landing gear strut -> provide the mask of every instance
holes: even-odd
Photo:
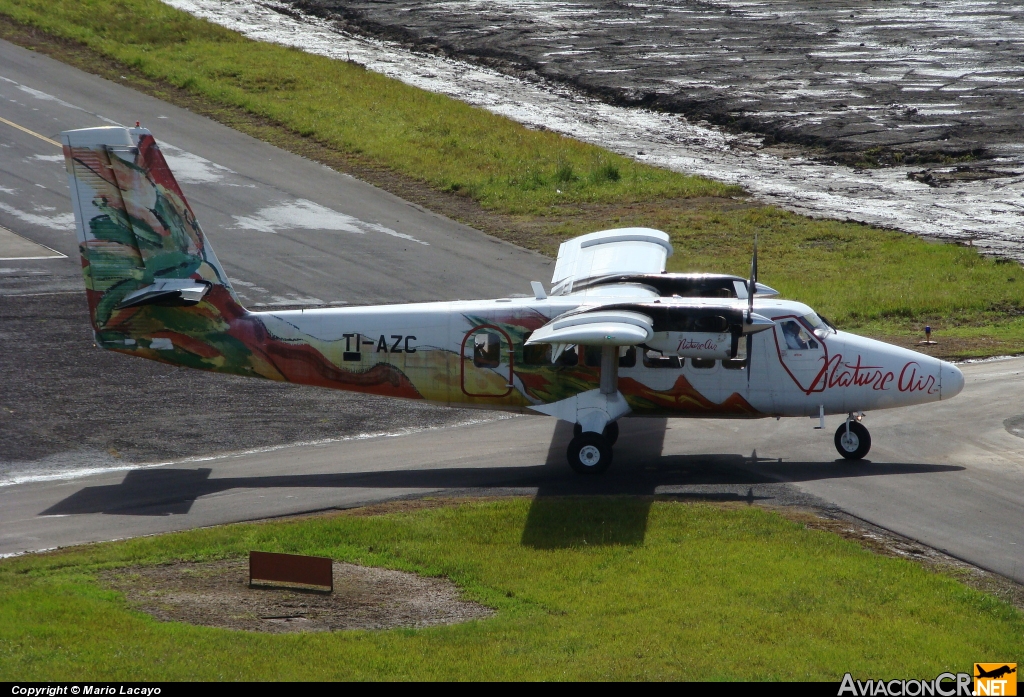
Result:
[[[838,427],[834,439],[836,448],[840,455],[847,460],[859,460],[865,457],[871,448],[871,439],[867,428],[853,418],[852,413],[845,423]]]
[[[611,464],[613,455],[612,448],[619,435],[619,428],[616,421],[610,420],[605,423],[601,433],[594,431],[584,431],[583,425],[578,422],[574,425],[574,437],[567,448],[567,458],[571,468],[579,474],[599,474],[605,472]],[[612,397],[618,395],[618,346],[603,346],[602,351],[600,381],[600,393],[603,397]],[[591,421],[590,427],[599,426],[601,422],[595,423]],[[604,420],[609,417],[605,413]]]

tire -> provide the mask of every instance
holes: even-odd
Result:
[[[867,428],[858,422],[851,421],[849,431],[849,438],[847,438],[847,430],[845,421],[836,432],[834,440],[836,449],[842,457],[848,460],[860,460],[868,454],[871,446],[871,439]]]
[[[591,432],[586,432],[572,439],[567,450],[567,459],[573,470],[579,474],[600,474],[606,471],[612,462],[612,447],[604,436]]]
[[[619,428],[617,420],[607,424],[604,430],[603,435],[608,442],[609,446],[614,446],[619,436]]]
[[[614,421],[607,424],[603,432],[604,437],[607,439],[610,446],[614,446],[619,436],[619,427],[617,421]],[[579,423],[575,423],[573,431],[574,437],[579,437],[583,432],[582,427]]]

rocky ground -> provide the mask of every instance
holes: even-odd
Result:
[[[824,148],[833,159],[849,163],[932,162],[1022,155],[1022,125],[1018,117],[1024,100],[1024,6],[1004,0],[986,3],[853,0],[849,2],[715,0],[711,2],[671,0],[637,3],[597,0],[566,2],[494,0],[456,0],[439,4],[420,0],[290,0],[298,8],[340,21],[340,26],[360,32],[563,83],[613,104],[647,107],[766,136],[768,141]]]

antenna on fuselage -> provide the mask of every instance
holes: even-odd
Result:
[[[755,235],[752,260],[751,264],[750,277],[748,283],[748,308],[745,321],[749,325],[753,324],[753,303],[757,288],[757,235]],[[753,334],[748,332],[746,336],[746,369],[748,384],[750,380],[752,357],[752,340]]]

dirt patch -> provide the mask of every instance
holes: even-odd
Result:
[[[282,588],[249,588],[247,561],[235,559],[205,563],[180,562],[166,565],[127,568],[104,573],[102,580],[108,587],[125,593],[130,606],[159,620],[230,629],[276,633],[333,631],[355,629],[367,630],[448,625],[494,616],[494,611],[482,605],[462,600],[457,587],[448,579],[428,578],[405,572],[336,562],[333,566],[334,592],[329,594]]]
[[[903,335],[888,335],[871,333],[870,336],[881,341],[903,347],[944,360],[960,360],[1005,355],[1016,355],[1021,353],[1024,348],[1019,341],[1009,341],[989,336],[980,336],[960,337],[944,335],[933,335],[936,343],[926,344],[922,338]]]

